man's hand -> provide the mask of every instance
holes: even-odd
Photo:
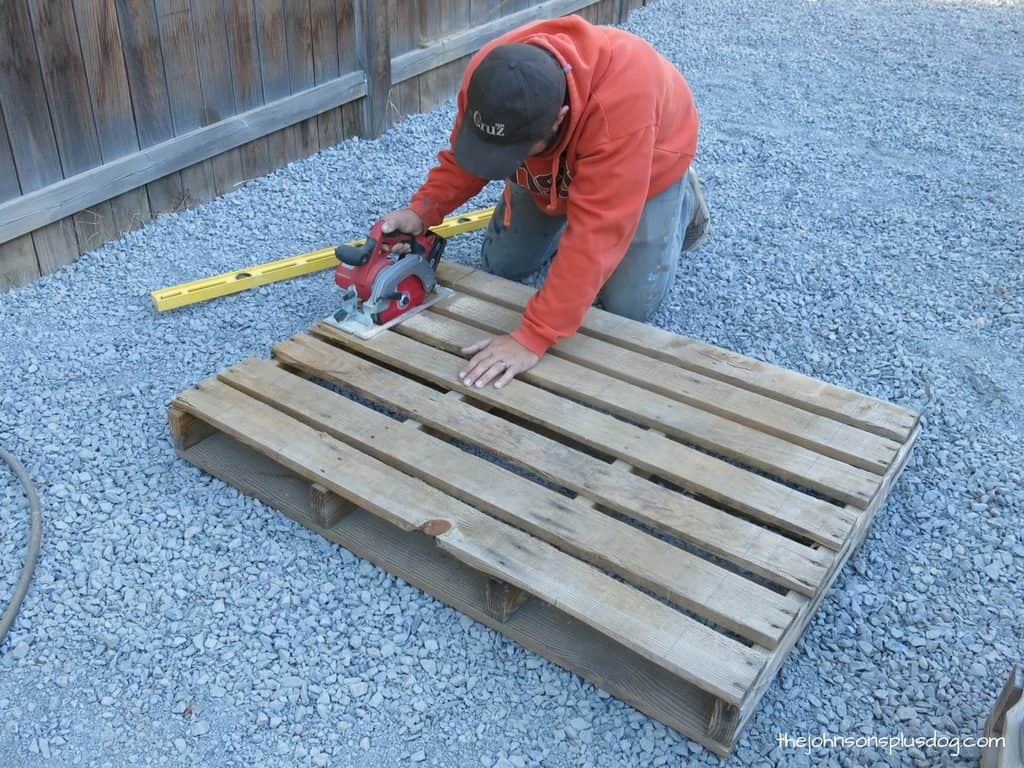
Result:
[[[419,215],[409,208],[404,208],[387,214],[382,217],[382,233],[387,234],[398,232],[413,235],[420,235],[424,230],[424,225]],[[395,253],[400,254],[408,253],[411,247],[405,243],[398,243],[390,249]]]
[[[500,375],[494,386],[499,389],[511,381],[517,374],[527,371],[536,365],[540,359],[537,355],[524,347],[509,335],[494,337],[488,337],[460,350],[464,354],[473,356],[460,372],[459,376],[463,383],[469,386],[484,387]]]

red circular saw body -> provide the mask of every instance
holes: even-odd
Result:
[[[410,309],[423,303],[425,296],[425,288],[418,277],[410,276],[400,281],[397,286],[397,292],[401,294],[400,298],[392,299],[386,308],[379,312],[375,319],[378,324],[383,324],[405,313]]]

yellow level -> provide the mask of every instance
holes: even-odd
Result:
[[[324,249],[166,288],[151,292],[151,296],[157,310],[161,312],[239,292],[255,287],[334,267],[338,264],[334,246]],[[494,211],[493,207],[446,218],[442,223],[430,230],[442,236],[448,237],[483,228],[488,224]],[[347,243],[353,246],[364,244],[365,238]]]

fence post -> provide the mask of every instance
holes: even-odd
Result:
[[[389,11],[389,3],[385,0],[360,0],[357,5],[360,19],[357,29],[360,36],[359,47],[367,78],[367,95],[364,106],[364,123],[369,137],[376,138],[386,129],[388,117],[387,107],[391,82],[391,57]]]

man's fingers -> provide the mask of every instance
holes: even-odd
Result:
[[[495,388],[499,389],[503,387],[513,380],[514,377],[521,371],[519,366],[511,366],[506,368],[503,375],[495,382]]]
[[[478,388],[482,388],[486,386],[497,376],[507,370],[504,364],[500,361],[493,361],[480,377],[476,380],[474,386]]]
[[[466,384],[472,385],[479,376],[494,362],[494,358],[491,354],[489,350],[484,350],[473,357],[460,373],[460,376]]]
[[[478,352],[484,349],[493,341],[493,337],[486,337],[468,346],[461,349],[462,355],[474,355]]]

